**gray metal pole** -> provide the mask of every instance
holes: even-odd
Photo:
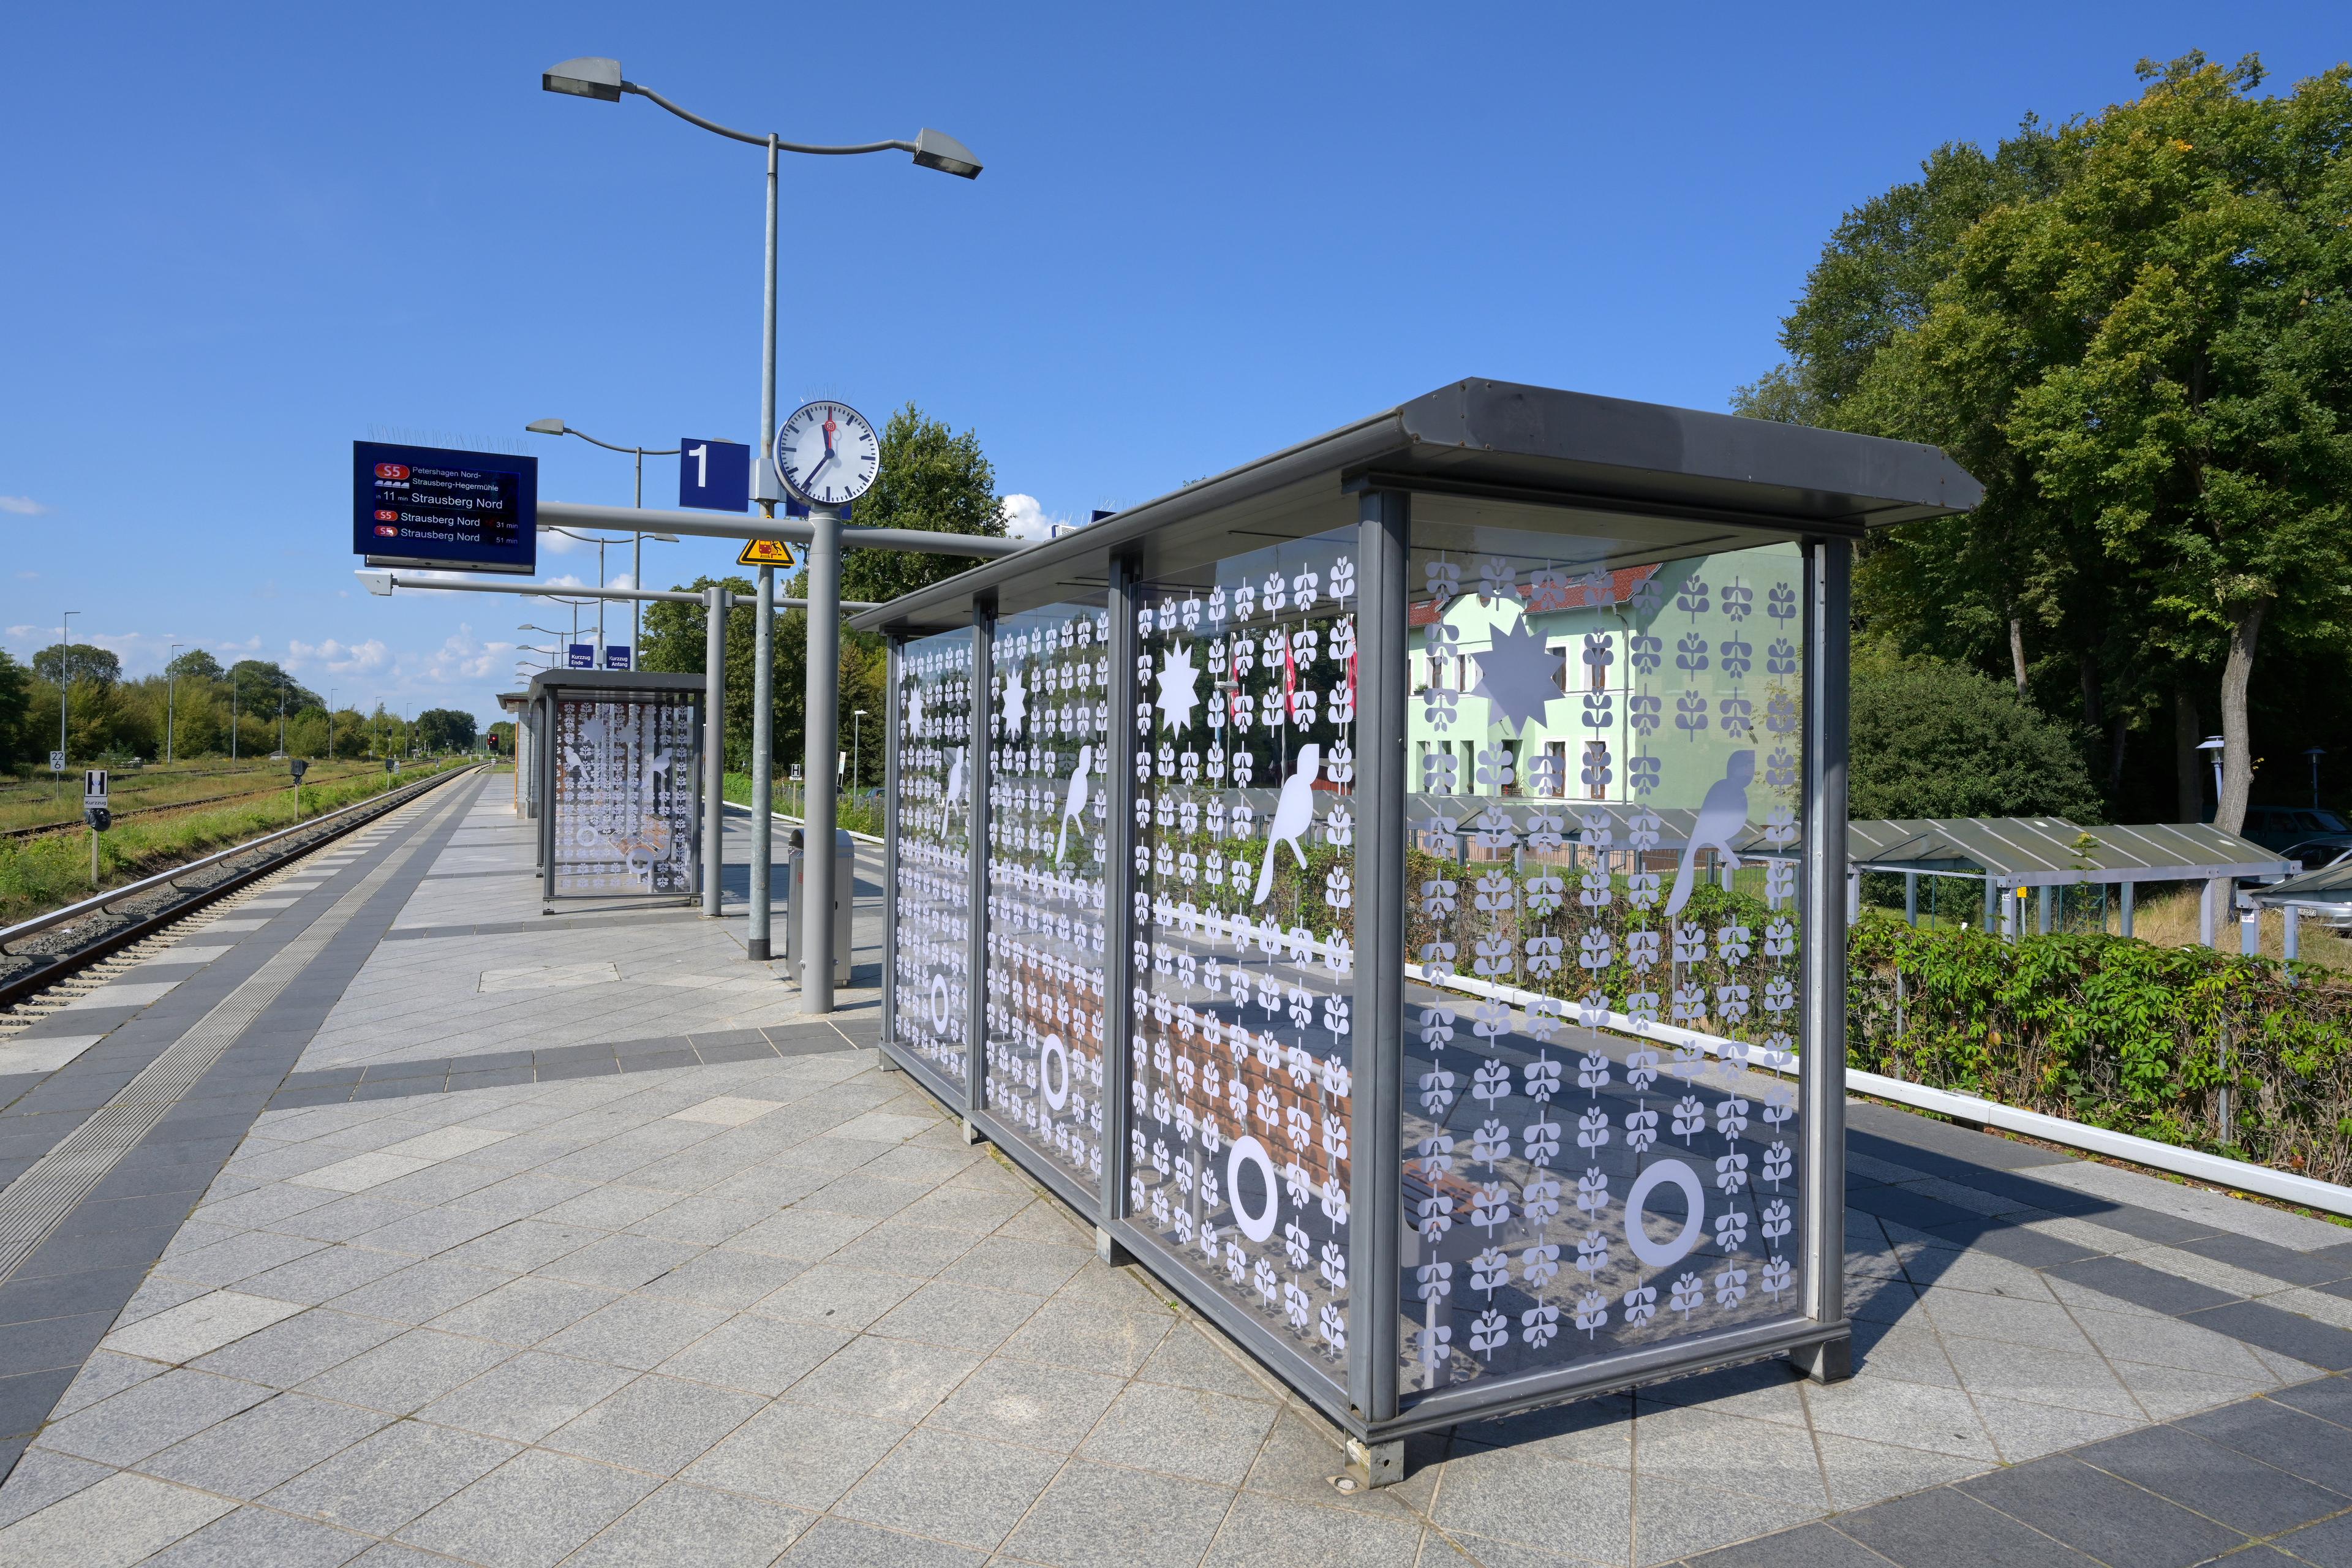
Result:
[[[1129,1260],[1107,1227],[1127,1218],[1129,1194],[1130,1089],[1133,1075],[1129,1042],[1132,1026],[1134,971],[1131,945],[1137,927],[1132,910],[1135,879],[1127,824],[1131,823],[1135,791],[1133,766],[1138,741],[1134,725],[1137,574],[1131,557],[1117,556],[1109,562],[1107,710],[1110,720],[1104,742],[1108,759],[1104,779],[1108,852],[1104,866],[1104,1082],[1101,1094],[1103,1161],[1097,1238],[1097,1255],[1113,1267]]]
[[[804,959],[801,1010],[809,1015],[833,1011],[833,923],[837,731],[840,555],[840,520],[838,508],[811,506],[810,518],[814,531],[807,556],[806,689],[804,715],[803,908],[799,910]],[[976,1075],[981,1056],[976,1037],[972,1058]],[[981,989],[977,971],[971,979],[975,994]]]
[[[727,609],[730,596],[722,586],[714,584],[705,589],[706,646],[704,797],[706,810],[703,849],[704,883],[700,913],[713,919],[720,915],[724,817],[723,795],[724,667]]]
[[[772,648],[775,584],[772,566],[759,568],[753,703],[751,899],[747,956],[756,963],[771,958],[772,909],[773,722]],[[763,447],[772,437],[775,416],[778,242],[778,146],[772,133],[768,141],[765,190],[765,273],[761,337],[761,373],[759,441]],[[761,501],[763,515],[773,517],[773,500]]]
[[[894,636],[887,640],[883,718],[885,757],[884,764],[883,968],[881,989],[880,1039],[888,1045],[896,1046],[897,996],[898,982],[898,937],[900,909],[898,872],[899,836],[898,807],[901,763],[899,736],[902,711],[899,687],[904,667],[904,639]],[[887,1071],[896,1068],[887,1054],[879,1054],[879,1063]]]
[[[992,696],[996,659],[997,605],[993,592],[977,597],[973,609],[971,740],[965,785],[969,797],[967,868],[969,923],[965,1026],[967,1052],[963,1136],[967,1144],[981,1141],[973,1119],[985,1104],[989,947],[992,929],[990,868],[994,786],[996,705]]]
[[[1806,1317],[1825,1325],[1843,1321],[1847,922],[1843,883],[1847,876],[1848,653],[1851,545],[1843,540],[1811,542],[1805,552],[1808,619],[1805,671],[1804,822],[1801,959],[1802,971],[1801,1116],[1804,1163],[1801,1174],[1805,1265],[1802,1287]],[[1806,1370],[1819,1383],[1852,1376],[1852,1341],[1840,1340],[1812,1348],[1804,1357]]]
[[[773,607],[775,578],[773,566],[761,566],[758,572],[755,612],[751,773],[751,831],[747,956],[754,962],[767,962],[771,958],[772,828],[773,746],[772,725]]]

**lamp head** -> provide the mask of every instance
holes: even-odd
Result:
[[[542,73],[543,90],[607,101],[618,101],[622,94],[621,64],[615,59],[601,57],[581,57],[562,62]]]
[[[982,167],[973,153],[955,139],[926,127],[917,136],[912,161],[919,165],[970,179],[976,178]]]
[[[677,535],[666,533],[653,533],[645,536],[650,540],[662,542],[680,542],[679,539]]]
[[[549,418],[533,421],[525,426],[527,432],[560,437],[567,433],[567,428],[563,421],[559,418]]]

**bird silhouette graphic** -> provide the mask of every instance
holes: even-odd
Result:
[[[1055,865],[1061,864],[1064,858],[1068,826],[1073,820],[1080,820],[1088,797],[1087,788],[1092,755],[1091,744],[1083,744],[1080,748],[1063,808],[1056,844]]]
[[[945,782],[941,806],[943,833],[946,821],[952,819],[955,807],[963,803],[965,792],[965,766],[967,748],[958,747],[953,750],[948,776]]]
[[[1256,884],[1253,904],[1263,904],[1269,897],[1277,847],[1286,840],[1302,867],[1306,864],[1301,838],[1313,824],[1313,786],[1319,775],[1321,764],[1320,744],[1311,742],[1300,747],[1296,771],[1284,782],[1275,814],[1268,826],[1268,847]]]
[[[1754,751],[1742,748],[1729,755],[1725,777],[1708,787],[1683,854],[1680,868],[1664,911],[1669,919],[1679,912],[1687,901],[1699,851],[1706,847],[1720,850],[1730,868],[1737,869],[1741,864],[1730,843],[1748,825],[1747,786],[1752,782],[1755,769]]]

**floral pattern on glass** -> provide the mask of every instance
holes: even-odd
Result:
[[[971,793],[973,696],[972,633],[961,630],[908,642],[900,651],[898,681],[898,881],[891,892],[897,930],[893,1022],[897,1038],[958,1087],[968,1081],[971,915]]]

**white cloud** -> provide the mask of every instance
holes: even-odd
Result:
[[[589,548],[589,543],[567,533],[553,531],[542,531],[537,535],[539,550],[543,552],[559,555],[567,554],[577,549]]]
[[[338,674],[364,674],[383,669],[391,662],[390,649],[382,639],[373,638],[362,643],[347,644],[331,637],[315,645],[293,638],[289,644],[288,668],[299,671],[315,665],[328,672]]]
[[[415,672],[436,683],[486,679],[509,663],[508,657],[517,645],[508,641],[483,641],[476,637],[469,624],[461,626],[458,631],[446,639],[443,646],[420,662]],[[408,660],[403,659],[404,674],[408,673]]]
[[[18,572],[16,575],[18,579],[24,581],[36,581],[39,579],[40,574],[35,571],[26,570]]]
[[[27,517],[44,515],[52,509],[26,496],[0,494],[0,511]]]
[[[1024,494],[1010,494],[1002,499],[1001,508],[1008,536],[1018,539],[1041,540],[1054,537],[1056,531],[1071,527],[1068,519],[1049,516],[1036,498]]]

